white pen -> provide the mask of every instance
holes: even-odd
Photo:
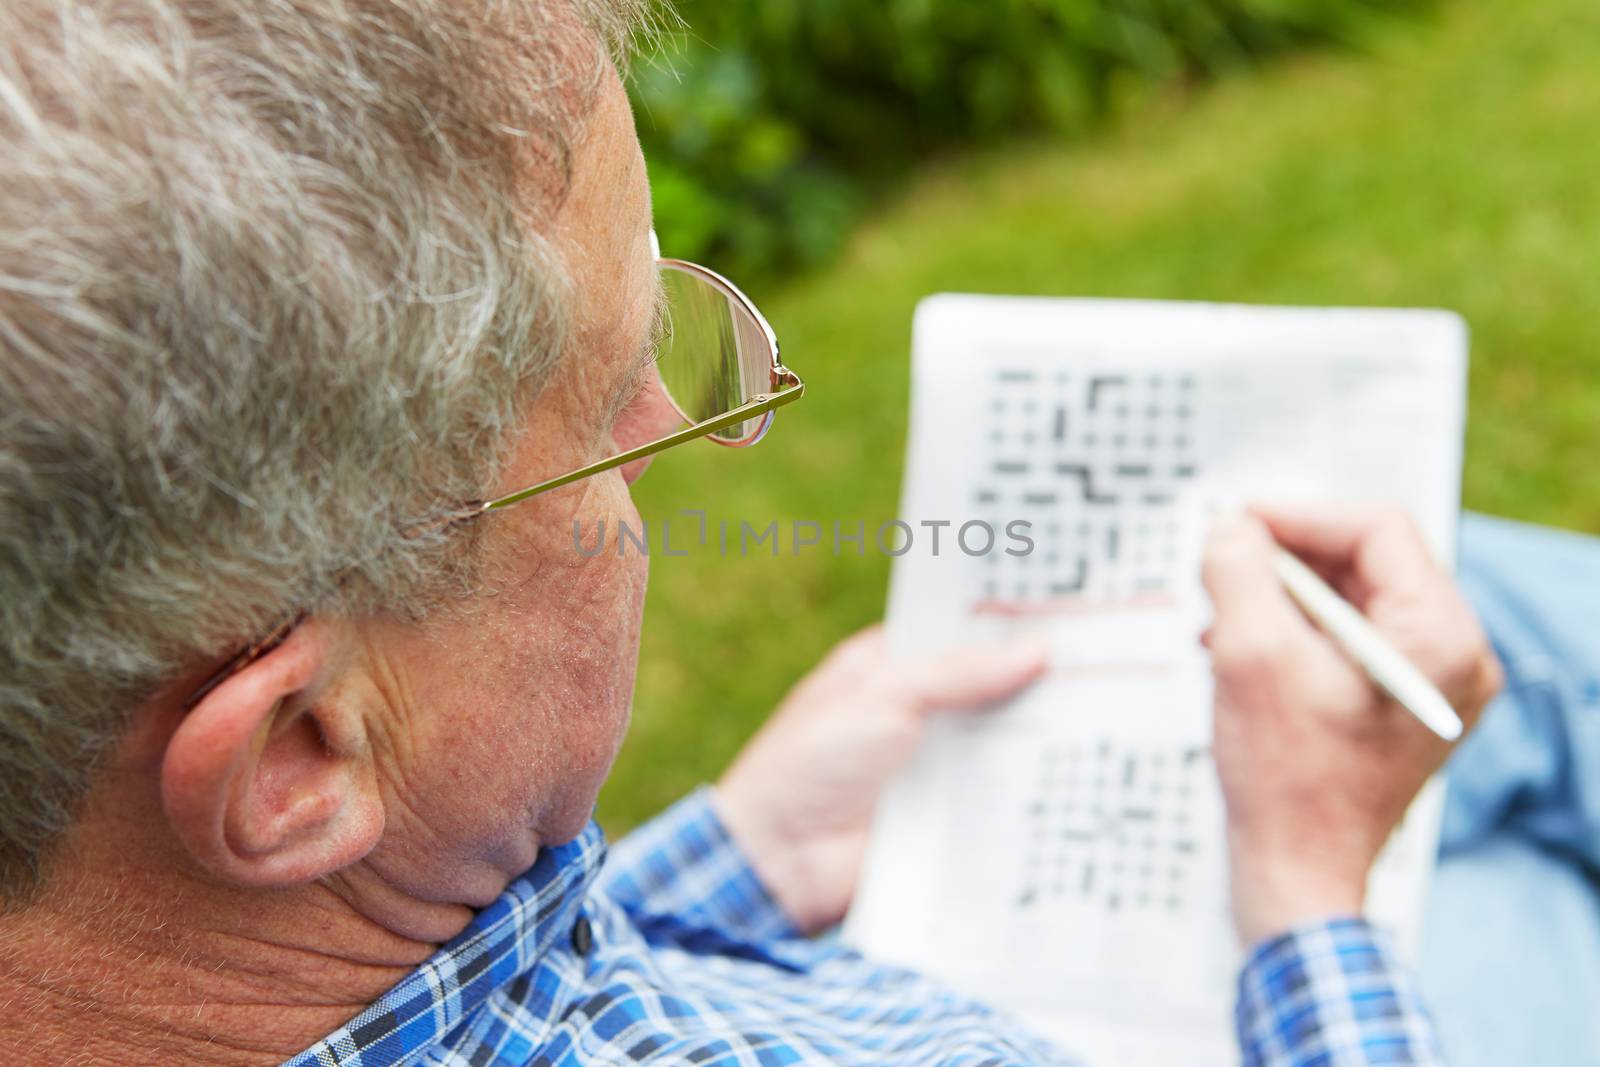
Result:
[[[1339,595],[1298,558],[1279,547],[1274,555],[1278,577],[1292,598],[1323,631],[1366,671],[1371,680],[1445,741],[1459,740],[1465,727],[1447,699],[1413,663],[1397,650],[1357,609]]]

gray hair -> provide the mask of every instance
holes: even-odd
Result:
[[[393,0],[9,0],[0,10],[0,896],[25,898],[133,706],[298,609],[418,613],[471,575],[471,550],[402,531],[442,506],[483,495],[517,416],[564,346],[565,272],[538,224],[560,202],[570,147],[607,58],[594,36],[618,50],[641,18],[641,0]],[[529,173],[554,174],[550,189],[529,189]],[[352,566],[355,578],[341,587],[331,576]]]

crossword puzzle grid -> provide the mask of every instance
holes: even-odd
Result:
[[[1130,747],[1104,740],[1078,742],[1045,750],[1037,789],[1025,815],[1028,850],[1016,906],[1026,908],[1056,900],[1078,901],[1109,911],[1158,910],[1175,913],[1186,906],[1194,879],[1199,847],[1192,821],[1193,800],[1211,766],[1203,748]]]
[[[1001,367],[994,371],[985,445],[984,480],[975,488],[975,503],[1000,526],[1017,519],[1031,520],[1036,547],[1028,556],[990,553],[982,593],[988,601],[1041,602],[1079,595],[1107,599],[1168,590],[1179,543],[1177,495],[1197,474],[1195,380],[1192,375],[1129,371],[1121,373]]]

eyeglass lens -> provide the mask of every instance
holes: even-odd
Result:
[[[663,387],[681,414],[692,422],[701,422],[733,410],[756,395],[771,391],[773,355],[765,330],[743,304],[707,277],[669,265],[663,265],[662,276],[668,311],[657,363]],[[744,441],[755,433],[765,415],[720,430],[710,436],[729,443]]]

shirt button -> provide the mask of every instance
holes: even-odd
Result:
[[[592,925],[586,916],[580,913],[572,928],[571,935],[571,946],[576,953],[581,956],[588,956],[593,949],[594,945]]]

